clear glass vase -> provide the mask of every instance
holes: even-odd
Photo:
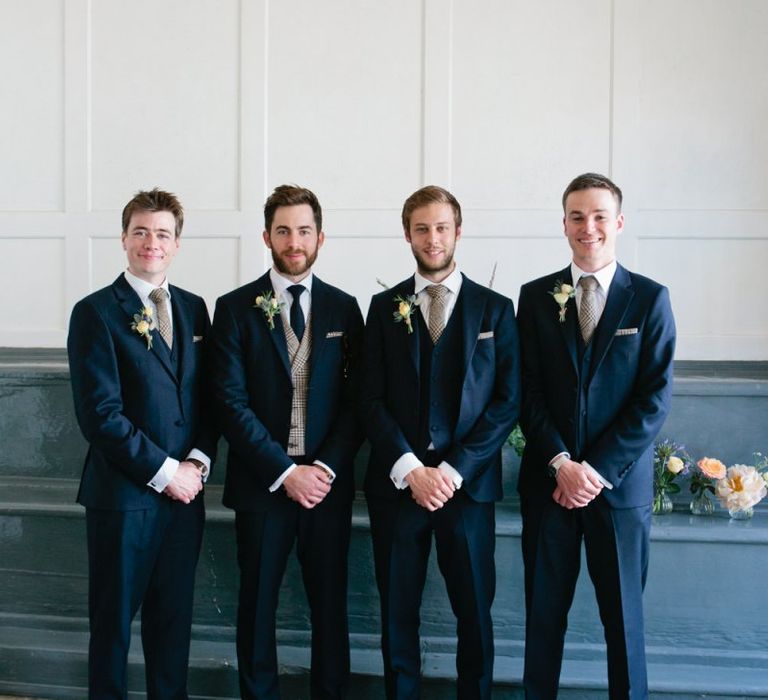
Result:
[[[714,504],[705,491],[702,491],[694,495],[690,503],[690,512],[694,515],[712,515],[714,512]]]
[[[752,518],[754,514],[754,510],[753,507],[749,507],[745,509],[730,509],[728,510],[731,520],[748,520]]]
[[[665,490],[661,492],[657,492],[654,496],[652,511],[653,514],[658,515],[668,514],[672,512],[673,508],[673,502]]]

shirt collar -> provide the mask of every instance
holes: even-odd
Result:
[[[606,294],[609,288],[617,268],[617,262],[615,259],[606,266],[595,272],[588,272],[584,271],[573,262],[571,264],[571,271],[573,286],[576,288],[581,277],[591,275],[595,277],[600,287]]]
[[[432,281],[425,278],[417,271],[414,276],[415,284],[414,293],[418,294],[425,290],[426,287],[436,284],[441,284],[446,287],[452,294],[457,295],[461,287],[462,279],[461,273],[456,263],[453,270],[445,279],[438,283]]]
[[[165,290],[170,299],[170,291],[167,276],[164,280],[162,284],[156,286],[138,277],[126,269],[124,275],[126,280],[131,287],[138,295],[142,301],[146,303],[152,291],[159,287]]]
[[[313,279],[313,273],[312,271],[298,283],[296,283],[280,274],[273,266],[270,270],[270,279],[276,298],[285,295],[291,296],[287,291],[288,287],[298,284],[305,287],[311,296],[311,291]]]

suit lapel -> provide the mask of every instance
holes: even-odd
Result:
[[[481,292],[481,287],[470,280],[462,273],[462,284],[454,311],[460,311],[460,317],[462,321],[462,333],[463,365],[462,376],[465,380],[477,343],[485,310],[486,298]]]
[[[142,309],[143,305],[139,297],[127,281],[123,274],[114,282],[113,287],[119,304],[126,314],[128,318],[126,329],[129,333],[135,336],[137,341],[146,343],[145,339],[140,337],[136,332],[131,330],[130,324],[133,320],[134,315]],[[169,351],[157,329],[152,332],[152,347],[150,351],[159,361],[172,378],[177,381],[176,374],[172,366]]]
[[[186,302],[182,297],[177,289],[171,288],[171,299],[173,311],[174,337],[174,342],[177,346],[177,352],[179,356],[179,381],[191,370],[192,354],[190,351],[190,344],[194,342],[193,337],[194,330],[191,310]]]
[[[594,343],[590,374],[593,376],[603,359],[615,336],[616,331],[634,295],[629,275],[621,265],[617,265],[616,273],[611,283],[605,307],[595,331],[593,342]]]
[[[291,369],[290,362],[285,335],[283,328],[281,315],[290,312],[284,307],[280,307],[280,314],[273,316],[274,328],[270,329],[266,314],[259,308],[255,306],[255,298],[270,292],[274,295],[275,293],[271,281],[269,271],[254,283],[255,294],[253,304],[254,305],[253,312],[255,315],[254,323],[261,325],[270,338],[275,347],[275,349],[288,376],[291,376]]]
[[[405,322],[395,323],[393,317],[394,330],[402,336],[407,344],[410,357],[418,379],[420,368],[420,363],[419,340],[421,331],[419,320],[419,316],[423,316],[421,308],[417,306],[411,317],[411,325],[413,332],[409,334]],[[404,298],[414,295],[415,287],[415,277],[412,276],[400,284],[392,290],[392,312],[397,311],[397,304],[393,301],[398,295]],[[425,323],[429,320],[424,318]]]
[[[329,331],[332,318],[334,318],[330,288],[315,276],[312,282],[310,320],[312,331],[312,345],[310,357],[310,376],[314,376],[314,371],[326,345],[326,336]]]
[[[562,323],[557,319],[557,315],[559,308],[554,300],[549,303],[554,307],[552,313],[559,327],[563,340],[566,345],[573,364],[574,370],[578,372],[578,328],[578,310],[574,297],[568,300],[566,307],[565,319]],[[563,283],[573,285],[570,265],[561,272],[556,275],[553,281],[552,288],[553,290],[558,280]]]

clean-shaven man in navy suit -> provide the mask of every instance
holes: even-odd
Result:
[[[433,536],[439,565],[457,622],[457,695],[459,699],[490,698],[494,655],[491,608],[495,592],[495,502],[502,497],[501,448],[517,420],[520,400],[518,336],[512,301],[464,277],[454,260],[455,247],[461,235],[461,208],[453,194],[439,187],[427,186],[410,195],[403,207],[402,224],[417,265],[416,273],[393,288],[373,297],[368,314],[364,350],[362,414],[372,448],[365,484],[371,524],[377,582],[381,601],[382,647],[387,698],[419,698],[420,668],[419,612]]]
[[[316,196],[308,189],[288,185],[277,187],[265,204],[263,240],[272,253],[273,268],[262,277],[218,299],[214,316],[212,372],[218,418],[230,447],[223,504],[235,510],[240,586],[237,626],[237,647],[241,697],[248,700],[279,699],[275,628],[279,590],[290,551],[295,544],[311,612],[312,627],[310,693],[313,699],[346,698],[349,673],[349,649],[347,615],[347,564],[354,490],[352,462],[362,440],[355,413],[355,374],[362,341],[363,320],[355,298],[315,277],[312,267],[323,244],[322,211]]]
[[[167,271],[180,246],[184,210],[175,195],[157,189],[140,192],[123,208],[122,241],[129,267],[111,285],[84,298],[72,310],[68,339],[68,354],[77,421],[89,445],[77,501],[85,506],[89,563],[89,699],[94,700],[122,700],[127,696],[126,673],[131,621],[141,606],[141,629],[148,698],[155,700],[182,700],[188,697],[186,688],[195,572],[205,520],[202,492],[218,438],[206,418],[203,363],[204,348],[210,324],[204,299],[168,283]]]
[[[519,479],[523,525],[527,620],[524,683],[527,699],[539,700],[557,697],[567,618],[579,572],[582,540],[603,624],[607,646],[609,697],[614,698],[648,698],[642,600],[649,558],[649,535],[653,486],[652,445],[669,411],[676,330],[667,288],[616,263],[616,240],[624,225],[621,190],[605,176],[588,173],[573,179],[562,197],[564,232],[573,253],[570,266],[522,286],[518,313],[523,361],[523,406],[520,423],[527,439]]]

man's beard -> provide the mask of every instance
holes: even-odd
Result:
[[[274,249],[271,249],[273,262],[277,270],[284,275],[293,276],[298,276],[303,274],[311,268],[316,260],[318,253],[318,249],[316,248],[311,252],[305,251],[305,257],[299,262],[291,262],[284,260],[276,253]]]
[[[454,262],[454,251],[452,248],[450,251],[446,250],[446,254],[441,262],[433,262],[423,259],[417,251],[412,251],[418,267],[419,271],[432,274],[451,270]]]

